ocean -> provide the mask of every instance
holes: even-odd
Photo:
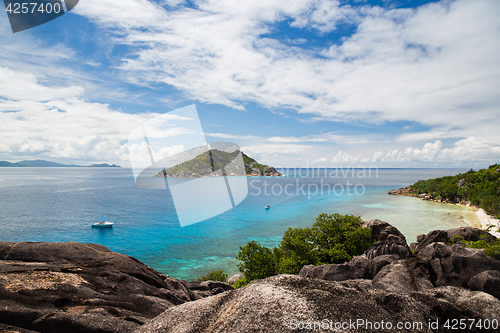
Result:
[[[409,243],[415,241],[417,235],[436,229],[445,229],[477,222],[473,209],[467,207],[423,201],[415,198],[387,195],[388,190],[408,185],[419,180],[457,174],[468,170],[461,169],[278,169],[286,177],[245,177],[248,185],[248,194],[242,202],[226,212],[197,223],[181,227],[170,190],[143,189],[136,185],[131,170],[124,168],[0,168],[0,241],[43,241],[56,242],[73,241],[102,244],[114,251],[133,256],[152,268],[175,278],[193,280],[213,269],[222,269],[230,275],[238,273],[236,255],[241,246],[252,240],[269,247],[279,244],[282,234],[290,227],[310,227],[320,213],[335,213],[359,215],[365,220],[377,218],[389,222],[403,232]],[[197,213],[196,193],[191,193],[180,199],[191,204],[183,208]],[[116,224],[110,229],[90,228],[101,216]],[[201,179],[201,187],[210,185],[210,179]],[[164,178],[156,178],[157,182],[165,182]],[[270,204],[270,209],[263,208]]]

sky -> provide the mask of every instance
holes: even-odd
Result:
[[[227,141],[237,144],[247,154],[260,162],[279,167],[453,167],[482,168],[500,161],[500,0],[446,0],[440,1],[408,0],[352,1],[326,0],[156,0],[82,0],[72,11],[46,24],[13,34],[5,11],[0,12],[0,160],[15,161],[31,159],[43,159],[67,164],[112,163],[130,167],[129,135],[141,124],[183,107],[195,105],[207,141]]]

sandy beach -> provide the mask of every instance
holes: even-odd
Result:
[[[476,212],[476,214],[480,222],[483,229],[485,229],[489,226],[491,225],[498,226],[500,221],[500,220],[496,219],[493,217],[487,214],[483,209],[479,208]],[[498,238],[500,238],[500,233],[496,231],[499,228],[494,227],[489,232]]]

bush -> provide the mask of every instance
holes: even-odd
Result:
[[[500,258],[500,239],[493,241],[489,241],[485,239],[486,235],[482,235],[483,239],[476,241],[465,241],[464,237],[459,236],[455,236],[455,237],[447,243],[450,245],[457,244],[467,248],[471,248],[484,249],[486,255],[494,259],[499,260]]]
[[[240,246],[240,250],[236,258],[242,262],[238,266],[240,272],[244,273],[249,280],[260,279],[277,274],[276,263],[272,250],[259,244],[254,241],[251,241],[244,246]]]
[[[320,214],[311,228],[289,228],[285,233],[279,246],[272,249],[262,246],[254,241],[249,242],[245,246],[241,246],[236,258],[242,262],[238,266],[239,270],[244,273],[248,281],[260,279],[279,274],[297,274],[304,265],[317,265],[337,263],[341,263],[351,260],[353,256],[360,255],[374,243],[369,240],[371,236],[371,228],[363,228],[361,217],[351,215],[343,215],[337,214]]]
[[[223,270],[213,270],[211,271],[205,275],[197,279],[199,281],[210,281],[208,280],[215,281],[226,282],[228,277],[228,274],[224,273]]]
[[[245,286],[251,281],[245,277],[242,277],[236,281],[232,284],[230,285],[235,289],[237,289]]]

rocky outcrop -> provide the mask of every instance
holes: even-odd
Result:
[[[443,243],[433,243],[418,252],[417,257],[428,262],[429,268],[432,273],[431,280],[434,286],[448,286],[467,287],[469,282],[472,277],[479,273],[490,270],[500,270],[500,262],[484,255],[483,251],[480,249],[464,248],[458,245],[448,246]]]
[[[186,281],[174,279],[155,271],[131,257],[113,252],[101,245],[76,243],[27,243],[0,242],[0,324],[15,327],[17,331],[56,332],[128,332],[173,306],[192,301],[233,288],[224,284],[205,282],[203,292],[197,289],[190,290]]]
[[[500,271],[496,270],[488,270],[490,271],[485,271],[478,274],[472,277],[469,281],[468,285],[471,290],[476,290],[483,291],[496,297],[500,299]]]
[[[227,284],[213,281],[189,282],[174,279],[155,271],[130,257],[115,253],[100,245],[75,243],[22,243],[0,242],[0,331],[37,332],[169,332],[177,333],[212,332],[293,332],[301,329],[313,332],[328,330],[374,332],[373,323],[421,323],[420,326],[408,328],[392,326],[388,331],[409,332],[448,332],[442,325],[449,319],[491,320],[500,318],[500,261],[485,256],[482,250],[446,244],[449,239],[459,235],[469,241],[484,238],[483,232],[473,228],[458,228],[432,231],[426,235],[419,235],[412,254],[402,234],[387,222],[371,219],[363,224],[371,229],[375,245],[364,254],[342,264],[303,267],[298,276],[282,275],[254,281],[242,288],[235,290]],[[468,327],[468,332],[482,332],[480,327]],[[436,329],[429,327],[429,321],[441,323]]]
[[[457,235],[469,241],[484,239],[496,240],[496,238],[482,230],[466,227],[447,230],[435,230],[417,237],[417,243],[413,243],[414,253],[409,252],[403,245],[404,237],[398,230],[386,222],[378,220],[364,221],[365,226],[372,228],[372,238],[378,242],[362,256],[356,257],[347,263],[317,266],[307,265],[301,269],[299,276],[306,278],[313,278],[331,281],[369,280],[365,284],[369,284],[372,288],[389,292],[408,293],[416,291],[426,291],[436,287],[449,286],[468,288],[473,285],[475,290],[479,290],[497,295],[494,287],[484,287],[497,284],[495,275],[490,274],[485,277],[479,273],[490,271],[500,271],[500,261],[485,256],[482,250],[463,247],[459,245],[450,246],[445,243]],[[402,254],[398,252],[390,254],[378,255],[380,249],[390,249],[387,242],[401,246]],[[485,280],[490,282],[477,282]]]
[[[372,228],[372,240],[377,241],[371,248],[366,251],[366,255],[370,260],[378,256],[392,254],[396,254],[401,258],[407,257],[411,252],[404,236],[399,230],[388,223],[377,219],[374,220],[364,221],[362,226]]]
[[[439,331],[442,331],[445,320],[450,318],[491,320],[500,316],[500,300],[485,293],[453,287],[441,287],[426,291],[410,292],[406,294],[360,287],[364,284],[356,283],[327,281],[290,275],[280,275],[252,282],[244,288],[170,308],[160,315],[137,329],[136,333],[186,333],[209,332],[213,333],[226,332],[238,333],[249,332],[287,332],[306,331],[310,332],[337,331],[345,332],[350,331],[371,332],[376,330],[373,325],[385,324],[386,329],[380,331],[409,332],[436,332],[428,327],[429,321],[440,321]],[[416,324],[409,328],[396,328],[398,322]],[[482,332],[479,328],[473,327],[468,332]]]
[[[417,243],[415,243],[413,251],[417,253],[428,245],[437,242],[446,243],[451,240],[455,240],[455,237],[460,237],[467,241],[477,241],[481,239],[484,239],[488,241],[494,241],[496,237],[483,230],[475,228],[469,227],[460,227],[456,228],[453,228],[445,231],[441,230],[434,230],[430,232],[426,235],[417,235]]]

